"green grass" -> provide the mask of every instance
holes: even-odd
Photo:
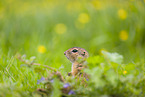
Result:
[[[131,96],[138,97],[143,95],[143,86],[145,86],[143,82],[145,80],[144,76],[145,60],[145,22],[145,1],[141,0],[119,0],[115,1],[113,0],[109,1],[105,0],[68,0],[70,1],[62,0],[61,2],[57,0],[45,0],[41,1],[37,0],[4,0],[0,2],[0,96],[4,97],[14,96],[33,96],[35,95],[34,91],[38,88],[43,88],[43,83],[37,85],[37,81],[42,77],[49,77],[49,69],[45,68],[42,66],[35,66],[29,67],[22,62],[16,58],[18,53],[22,55],[26,54],[26,59],[32,60],[29,57],[35,56],[36,58],[35,62],[47,65],[56,69],[63,67],[60,71],[64,77],[71,69],[71,64],[63,54],[66,50],[72,47],[80,47],[85,48],[89,52],[90,56],[88,63],[90,70],[99,72],[98,74],[98,78],[102,82],[100,86],[97,86],[98,81],[95,81],[91,78],[87,89],[92,89],[92,91],[87,90],[86,95],[107,95],[111,96],[115,95]],[[116,52],[122,55],[123,59],[121,63],[113,63],[119,60],[112,61],[112,59],[107,59],[109,62],[105,60],[101,53],[102,48],[103,49],[109,52]],[[44,53],[40,53],[37,48],[41,45],[47,49]],[[83,94],[85,90],[78,88],[79,90],[75,86],[74,90],[79,91]],[[111,83],[115,84],[119,87],[110,88]],[[109,76],[105,79],[99,78],[99,77],[104,75]],[[119,79],[115,77],[112,77],[109,79],[110,75],[119,76]],[[121,74],[124,70],[128,73],[125,75]],[[125,31],[125,35],[124,33],[120,37],[121,31]],[[123,10],[123,12],[119,15],[119,10]],[[96,73],[91,73],[92,77]],[[99,91],[95,94],[93,91]],[[60,86],[56,84],[56,87],[60,87]],[[102,63],[105,64],[102,68]],[[108,84],[106,80],[109,80]],[[126,81],[126,84],[122,83]],[[127,38],[123,40],[126,36]],[[57,25],[61,24],[61,26]],[[102,71],[98,71],[101,69]],[[111,70],[110,72],[107,70]],[[96,85],[97,87],[93,87]]]

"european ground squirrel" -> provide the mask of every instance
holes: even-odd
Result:
[[[72,68],[71,73],[68,74],[75,76],[86,66],[84,66],[86,62],[86,60],[89,56],[88,52],[84,49],[79,47],[75,47],[71,48],[64,52],[64,54],[72,63]]]

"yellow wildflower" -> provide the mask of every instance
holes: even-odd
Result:
[[[37,47],[39,48],[37,49],[39,53],[45,53],[46,51],[46,50],[45,46],[41,45]]]
[[[123,30],[122,30],[119,35],[120,39],[123,41],[127,40],[128,39],[128,35],[127,31]]]
[[[127,13],[124,9],[120,9],[119,11],[118,9],[118,14],[119,18],[123,20],[127,18]]]
[[[128,72],[124,70],[123,73],[124,75]]]
[[[86,13],[81,13],[78,18],[78,21],[83,24],[85,24],[89,22],[90,20],[90,18],[88,14]]]
[[[61,24],[57,24],[54,29],[56,33],[60,34],[64,34],[67,30],[67,28],[65,24],[59,23]]]

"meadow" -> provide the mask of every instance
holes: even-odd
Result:
[[[6,0],[1,0],[0,3],[0,97],[46,97],[60,97],[64,96],[73,97],[145,97],[145,0],[74,0]],[[86,49],[89,53],[90,56],[87,60],[88,64],[88,68],[83,71],[90,75],[89,79],[85,81],[85,85],[81,83],[83,79],[76,80],[75,78],[66,75],[71,71],[71,62],[64,56],[64,52],[71,47],[80,47]],[[60,81],[56,73],[57,71],[65,78],[65,83]],[[42,65],[33,65],[33,63],[38,63]],[[48,66],[54,69],[52,70],[46,66]],[[41,89],[43,91],[37,91]]]

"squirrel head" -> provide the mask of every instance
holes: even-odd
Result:
[[[72,63],[77,62],[81,63],[85,61],[89,56],[88,52],[84,49],[79,47],[75,47],[71,48],[64,52],[64,54]]]

